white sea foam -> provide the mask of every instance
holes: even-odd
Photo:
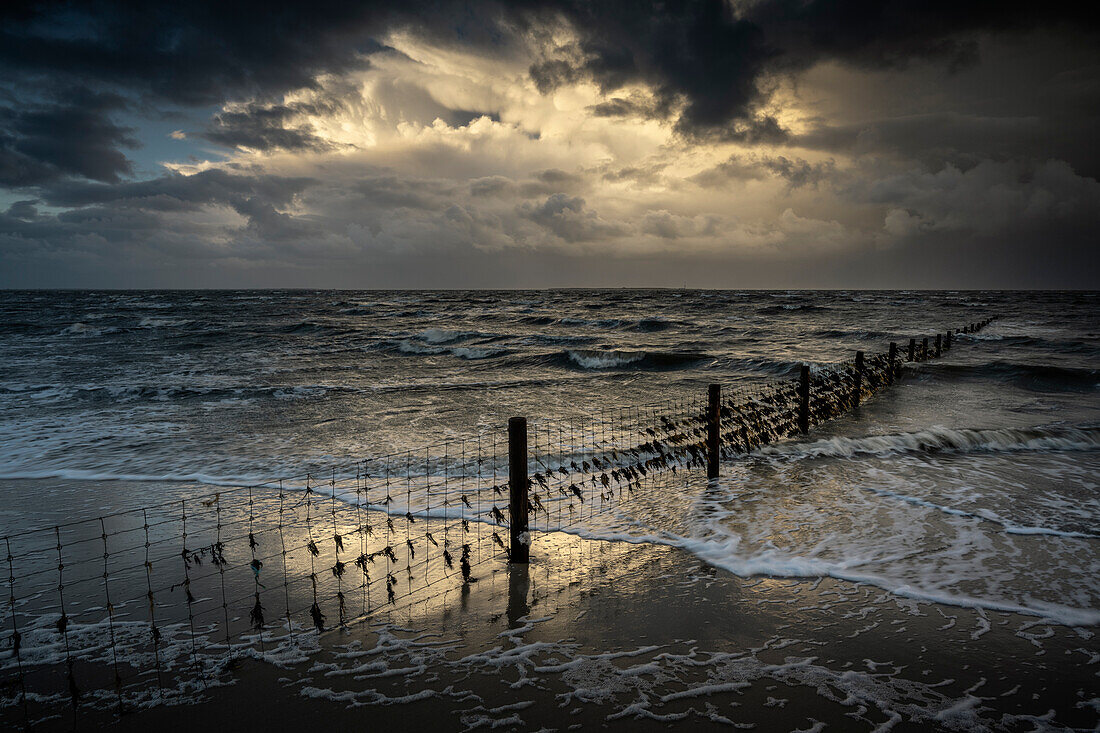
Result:
[[[396,343],[396,348],[403,353],[417,355],[433,355],[445,353],[446,350],[440,347],[430,346],[426,346],[407,340],[401,340]]]
[[[696,519],[680,528],[659,514],[651,518],[635,519],[626,514],[604,521],[600,514],[586,526],[565,531],[590,539],[676,547],[688,551],[710,565],[742,577],[829,578],[881,588],[901,599],[1034,616],[1068,626],[1085,627],[1100,625],[1100,610],[1088,602],[1097,589],[1082,581],[1073,565],[1062,563],[1063,580],[1076,590],[1073,597],[1063,596],[1056,583],[1037,589],[1027,580],[1032,569],[1004,563],[998,551],[984,549],[992,536],[986,523],[1000,518],[945,507],[913,497],[901,497],[878,486],[872,494],[902,499],[908,504],[957,517],[956,523],[941,531],[946,547],[929,546],[927,516],[884,509],[894,515],[882,528],[864,522],[860,532],[843,525],[832,527],[830,517],[839,513],[871,514],[880,508],[853,497],[832,497],[824,508],[807,499],[804,511],[791,506],[792,496],[760,497],[752,515],[744,516],[749,505],[712,487],[690,513]],[[1001,545],[1018,535],[1023,542],[1038,542],[1027,535],[1047,535],[1066,545],[1047,548],[1050,552],[1087,553],[1094,537],[1086,533],[1022,526],[1001,519]],[[819,487],[809,486],[805,491],[820,498],[824,495]],[[866,485],[850,487],[855,492],[868,489]],[[1010,545],[1004,552],[1022,552]],[[669,529],[655,527],[663,521]]]
[[[579,350],[568,350],[567,354],[569,359],[579,366],[585,369],[606,369],[624,366],[636,363],[644,359],[646,355],[645,352],[611,351]]]
[[[441,355],[448,354],[464,360],[479,360],[494,357],[506,353],[504,349],[487,347],[432,345],[426,345],[406,340],[397,341],[398,352],[414,355]],[[429,341],[427,343],[445,343],[445,341]]]
[[[757,455],[790,459],[833,457],[852,457],[862,455],[884,456],[902,453],[961,452],[1069,451],[1092,450],[1100,448],[1100,427],[1040,426],[1026,428],[958,429],[938,426],[915,432],[854,438],[839,436],[816,441],[766,446],[757,451]]]
[[[503,354],[505,352],[500,349],[468,347],[457,347],[450,349],[450,353],[460,358],[470,360],[476,360],[489,358]]]
[[[988,509],[983,509],[979,511],[968,511],[961,509],[947,506],[921,498],[879,488],[867,485],[860,487],[877,495],[891,498],[915,505],[930,508],[947,514],[991,522],[1000,525],[1008,534],[1025,535],[1041,535],[1085,539],[1100,538],[1100,534],[1063,530],[1053,528],[1037,526],[1022,526],[1000,516]]]

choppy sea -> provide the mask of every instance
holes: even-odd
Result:
[[[795,376],[801,362],[825,366],[850,359],[854,350],[876,351],[995,315],[998,320],[936,361],[905,365],[903,380],[853,414],[724,465],[721,484],[691,493],[691,501],[655,505],[580,528],[583,536],[674,544],[736,574],[835,578],[872,584],[900,595],[988,609],[1017,611],[1080,626],[1100,623],[1100,294],[1047,292],[566,290],[558,291],[472,291],[0,292],[0,488],[9,498],[0,517],[0,532],[86,516],[181,487],[255,482],[469,434],[502,430],[507,417],[565,418],[677,395],[702,395],[708,383],[751,385]],[[142,486],[121,498],[110,487],[127,482]]]

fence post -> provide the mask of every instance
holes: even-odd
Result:
[[[888,383],[891,384],[895,381],[897,366],[897,342],[890,342],[889,346],[888,369]]]
[[[952,347],[952,337],[953,333],[952,329],[948,329],[946,333],[945,344],[943,349],[948,350]]]
[[[908,351],[908,361],[912,363],[915,359],[915,348],[916,342],[915,338],[911,338],[909,342]]]
[[[929,341],[928,337],[924,337],[922,343],[921,357],[921,361],[925,361],[928,359],[929,349]]]
[[[720,384],[710,384],[708,390],[707,435],[707,479],[716,479],[719,475],[720,417],[721,389]]]
[[[942,351],[942,334],[937,333],[935,343],[935,357],[937,358],[941,357]]]
[[[855,383],[855,393],[854,404],[857,408],[861,403],[864,364],[864,351],[857,351],[855,361],[856,374]]]
[[[800,378],[798,392],[799,403],[798,410],[798,422],[799,428],[802,434],[808,433],[809,419],[809,377],[810,369],[808,364],[802,364],[800,370]]]
[[[508,424],[509,460],[509,480],[510,498],[509,502],[510,524],[510,562],[527,564],[529,559],[528,508],[528,442],[527,421],[525,417],[511,417]]]

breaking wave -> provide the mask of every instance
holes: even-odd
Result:
[[[1100,387],[1100,370],[1081,367],[1070,367],[1051,364],[1035,364],[1012,361],[999,360],[976,364],[958,364],[935,362],[925,362],[916,367],[920,371],[950,378],[977,378],[992,377],[1013,383],[1024,388],[1063,391],[1087,391]]]
[[[848,458],[863,455],[885,456],[906,453],[952,453],[1095,450],[1100,447],[1100,427],[1091,426],[1079,427],[1040,426],[1025,428],[974,429],[956,429],[934,426],[925,430],[909,433],[853,438],[839,436],[806,443],[768,446],[757,450],[758,455],[794,459],[832,457]]]
[[[500,356],[507,353],[505,349],[484,347],[431,345],[432,341],[427,344],[414,342],[409,340],[400,340],[393,345],[393,349],[399,353],[409,355],[451,355],[466,360],[478,360]]]
[[[710,355],[703,353],[654,352],[644,351],[596,350],[570,349],[559,355],[557,359],[564,366],[586,370],[634,369],[663,371],[689,368],[711,359]]]

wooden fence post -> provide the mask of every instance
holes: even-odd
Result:
[[[809,425],[809,393],[810,389],[809,378],[810,369],[808,364],[802,364],[800,370],[800,378],[798,392],[799,403],[798,410],[798,422],[799,428],[802,434],[807,434]]]
[[[510,498],[509,502],[510,524],[510,562],[528,564],[530,538],[528,530],[528,440],[527,421],[525,417],[511,417],[508,424],[509,458],[509,480]]]
[[[897,368],[897,342],[890,342],[889,347],[889,356],[888,361],[889,365],[888,370],[888,383],[891,384],[895,381]]]
[[[924,337],[922,343],[921,357],[921,361],[925,361],[928,359],[929,351],[929,341],[928,337]]]
[[[948,329],[946,333],[945,344],[944,346],[945,350],[949,350],[952,345],[952,329]]]
[[[908,351],[908,356],[907,361],[912,362],[915,360],[915,355],[916,339],[912,337],[909,342]]]
[[[941,357],[942,351],[942,334],[937,333],[935,343],[935,357],[937,358]]]
[[[720,458],[719,452],[720,440],[720,418],[721,388],[719,384],[710,384],[708,390],[707,433],[707,479],[718,479]]]
[[[856,372],[854,405],[858,407],[861,401],[863,380],[864,362],[864,351],[856,351],[855,366]]]

